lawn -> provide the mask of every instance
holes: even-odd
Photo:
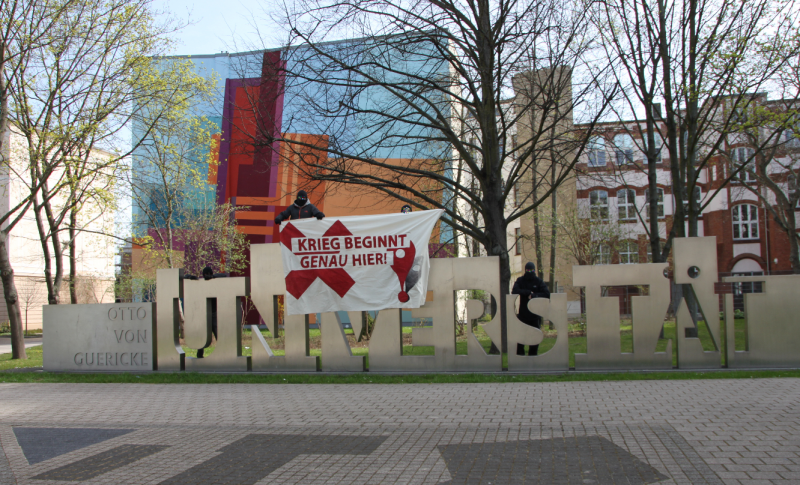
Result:
[[[714,378],[795,377],[800,377],[800,371],[784,371],[638,372],[608,373],[576,373],[548,375],[468,374],[441,374],[386,376],[367,374],[343,375],[248,375],[244,374],[228,375],[188,373],[170,374],[75,374],[39,372],[35,373],[3,373],[0,377],[1,382],[131,382],[154,383],[409,383],[552,382],[598,380],[685,379]],[[42,346],[27,348],[28,360],[11,360],[11,353],[0,355],[0,371],[16,368],[33,368],[42,366]],[[570,355],[570,366],[574,368],[574,353],[586,353],[586,337],[582,333],[583,325],[576,323],[570,325],[569,349]],[[403,355],[433,355],[433,347],[411,347],[411,328],[406,326],[403,330]],[[632,328],[630,322],[623,321],[620,330],[622,352],[632,351]],[[738,318],[735,322],[736,350],[744,350],[746,322]],[[283,355],[283,337],[275,338],[267,331],[263,329],[262,334],[276,355]],[[675,322],[666,322],[664,339],[658,340],[657,351],[666,351],[667,340],[675,338]],[[352,331],[348,329],[347,334],[354,355],[368,356],[367,342],[355,342]],[[540,355],[552,348],[556,340],[556,332],[545,329],[545,338],[540,347]],[[320,331],[312,328],[309,332],[311,343],[311,355],[320,355]],[[243,332],[243,355],[251,355],[252,336],[249,329]],[[705,348],[709,348],[711,344],[707,327],[701,322],[699,336]],[[456,354],[467,354],[466,336],[458,336],[456,343]],[[488,353],[491,341],[479,327],[475,334]],[[184,346],[187,355],[195,357],[197,351]],[[673,364],[676,365],[676,351],[673,343]],[[214,352],[212,347],[206,350],[206,356]],[[508,363],[504,354],[504,367]]]
[[[35,346],[26,349],[27,356],[27,360],[11,359],[12,353],[0,354],[0,371],[17,368],[21,368],[42,367],[42,346]]]

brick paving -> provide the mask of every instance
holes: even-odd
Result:
[[[800,379],[782,379],[478,384],[362,385],[254,385],[0,384],[0,484],[170,484],[373,483],[378,484],[627,483],[800,483]],[[39,447],[33,436],[50,442]]]

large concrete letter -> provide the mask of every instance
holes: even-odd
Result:
[[[275,301],[276,297],[285,295],[286,291],[282,262],[281,247],[280,242],[270,244],[254,244],[250,245],[251,265],[251,279],[252,283],[251,298],[261,317],[273,335],[277,337],[278,311]]]
[[[725,311],[727,364],[729,368],[795,368],[800,367],[800,318],[800,276],[796,275],[777,276],[725,277],[724,282],[763,282],[762,293],[744,293],[746,325],[745,329],[746,349],[742,351],[735,351],[735,328],[733,294],[725,294]]]
[[[179,311],[180,299],[183,298],[183,269],[157,269],[157,301],[161,303],[156,306],[157,317],[156,322],[156,352],[157,356],[155,370],[176,372],[184,370],[184,365],[185,354],[181,347],[179,339],[180,316]]]
[[[284,314],[284,330],[285,356],[276,356],[272,355],[266,360],[261,349],[262,357],[258,368],[254,367],[254,370],[267,371],[265,370],[284,372],[315,372],[320,369],[320,359],[316,356],[310,356],[309,328],[308,315],[292,315]],[[261,339],[262,345],[267,344]]]
[[[455,306],[456,290],[485,290],[496,300],[499,295],[499,257],[485,257],[483,258],[464,258],[432,259],[428,285],[433,292],[433,299],[425,303],[421,308],[412,310],[413,317],[427,317],[432,319],[434,325],[429,328],[413,328],[413,345],[433,345],[435,350],[435,371],[446,371],[479,372],[486,371],[501,371],[502,359],[501,355],[487,355],[472,330],[472,321],[481,317],[484,312],[482,302],[471,300],[467,302],[467,355],[456,355]],[[494,341],[499,346],[500,315],[498,311],[492,321],[482,326]]]
[[[353,356],[349,344],[348,340],[341,325],[338,320],[335,313],[322,313],[320,325],[322,345],[322,355],[321,362],[323,371],[344,372],[361,372],[365,371],[365,356]]]
[[[672,349],[670,341],[665,352],[654,352],[669,304],[669,281],[664,275],[667,263],[651,263],[653,264],[573,266],[573,276],[574,286],[585,286],[587,323],[587,354],[575,354],[575,367],[580,370],[647,369],[663,369],[672,367]],[[629,285],[649,285],[649,296],[633,296],[632,324],[633,330],[633,353],[621,353],[619,306],[619,297],[604,297],[601,293],[603,286],[624,286]]]
[[[387,309],[379,312],[376,318],[375,326],[371,336],[369,347],[369,371],[374,372],[429,372],[437,370],[436,368],[434,356],[403,356],[401,317],[401,309]]]
[[[557,340],[553,347],[545,353],[535,356],[520,356],[515,353],[516,344],[533,345],[539,344],[543,338],[542,332],[534,327],[530,327],[517,319],[515,313],[515,301],[518,295],[508,295],[506,300],[509,323],[508,327],[509,343],[508,364],[508,370],[512,372],[537,371],[568,371],[569,365],[567,304],[566,294],[551,294],[550,299],[542,298],[536,298],[528,301],[528,307],[531,312],[548,320],[553,324],[557,332]]]
[[[695,326],[685,298],[680,302],[676,317],[676,334],[678,361],[678,368],[717,368],[721,367],[719,305],[718,297],[715,293],[714,285],[718,280],[716,244],[716,237],[675,238],[673,247],[674,261],[674,278],[676,284],[690,284],[702,312],[716,351],[704,351],[699,338],[686,337],[686,330]]]
[[[465,290],[482,290],[488,293],[497,303],[498,307],[496,312],[491,321],[480,325],[497,347],[501,348],[501,313],[498,308],[501,304],[499,266],[499,256],[476,258],[453,258],[453,287],[450,294],[454,296],[456,291]],[[466,331],[468,344],[467,355],[456,355],[455,362],[457,371],[468,372],[502,371],[502,358],[501,354],[491,355],[487,354],[473,332],[472,321],[481,317],[484,311],[482,302],[473,300],[472,307],[468,306]]]
[[[202,359],[188,358],[185,366],[187,371],[237,371],[244,372],[250,370],[250,357],[242,356],[241,336],[242,320],[242,308],[240,297],[249,296],[249,279],[240,277],[193,281],[184,281],[185,295],[185,334],[187,345],[197,349],[207,346],[211,340],[211,323],[210,298],[217,298],[217,343],[214,352]]]
[[[286,291],[282,263],[281,246],[278,242],[271,244],[254,244],[250,245],[251,263],[251,298],[262,319],[274,337],[278,337],[278,307],[276,303],[277,297],[285,295]],[[252,336],[252,371],[274,370],[278,364],[271,364],[270,359],[274,358],[274,354],[256,326],[251,326]]]
[[[432,290],[433,298],[418,309],[411,309],[412,316],[416,318],[430,318],[432,322],[432,327],[412,329],[412,345],[419,346],[434,346],[434,355],[430,370],[443,371],[454,371],[456,354],[455,307],[453,288],[454,284],[453,263],[454,259],[431,259],[428,281],[428,290]]]

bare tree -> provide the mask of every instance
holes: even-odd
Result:
[[[59,20],[64,11],[63,1],[52,1],[0,0],[0,159],[3,173],[10,180],[14,178],[23,178],[27,172],[27,167],[23,161],[26,156],[20,153],[19,147],[12,146],[14,125],[10,113],[9,101],[11,96],[9,81],[23,69],[31,52],[49,45],[51,41],[48,33]],[[38,188],[38,184],[32,184],[32,190],[11,203],[9,210],[0,216],[0,279],[2,279],[4,295],[10,322],[13,359],[27,359],[22,332],[22,321],[19,298],[8,248],[8,236],[31,207],[33,194]],[[2,189],[10,192],[10,187],[7,183]]]
[[[579,2],[481,1],[426,1],[407,4],[391,0],[357,2],[301,0],[281,16],[290,33],[286,58],[277,69],[286,75],[285,101],[298,115],[284,114],[282,132],[321,133],[328,136],[327,158],[301,161],[300,168],[310,179],[354,185],[404,201],[421,209],[444,208],[444,221],[456,231],[477,242],[487,254],[500,257],[501,293],[508,293],[511,275],[507,237],[507,225],[550,199],[550,194],[569,174],[576,160],[551,165],[556,183],[506,214],[513,188],[537,159],[546,158],[553,147],[580,155],[584,143],[571,131],[562,131],[555,141],[545,136],[553,125],[570,124],[576,111],[593,127],[608,102],[601,62],[589,67],[593,36],[584,23],[585,4]],[[513,77],[527,72],[538,90],[525,105],[505,111],[501,104],[514,92]],[[512,126],[533,111],[538,113],[531,135],[511,148],[505,144]],[[268,131],[253,138],[253,143],[271,144],[276,140],[298,152],[311,147]],[[469,176],[460,180],[452,175],[458,165]],[[504,338],[505,343],[505,305],[500,305]],[[326,43],[335,38],[347,38],[344,42]],[[270,72],[269,65],[258,72]]]
[[[183,92],[183,83],[173,87],[159,85],[154,92],[143,87],[153,87],[160,76],[149,57],[163,52],[169,45],[168,35],[175,29],[175,22],[158,20],[149,0],[78,0],[62,2],[59,19],[51,25],[47,33],[48,45],[31,50],[20,68],[7,79],[13,122],[26,140],[33,212],[35,216],[43,252],[49,304],[58,304],[64,275],[63,255],[66,249],[74,256],[74,241],[80,231],[77,214],[88,199],[97,203],[101,198],[106,206],[112,193],[110,187],[121,160],[130,150],[129,146],[121,147],[121,135],[136,115],[135,106],[145,99]],[[98,155],[97,148],[105,148],[117,152]],[[75,273],[75,262],[72,257],[70,273]],[[63,232],[69,232],[65,245]]]
[[[640,168],[647,173],[650,197],[647,229],[654,261],[666,261],[674,237],[698,236],[698,218],[719,190],[699,203],[693,195],[704,168],[711,167],[730,134],[741,130],[743,114],[752,109],[757,98],[752,94],[769,88],[789,60],[797,54],[797,20],[792,2],[777,0],[759,0],[744,2],[732,0],[609,0],[596,3],[591,16],[624,95],[616,106],[620,116],[632,118],[643,111],[645,118],[626,126],[634,137],[642,140],[640,148],[645,154],[645,165]],[[662,246],[657,215],[657,171],[662,145],[667,147],[675,211],[672,225]],[[762,140],[757,149],[763,149],[774,134]],[[728,180],[736,176],[741,168],[728,173]]]

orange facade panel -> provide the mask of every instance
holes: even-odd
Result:
[[[237,225],[236,230],[241,233],[251,235],[272,235],[273,231],[273,227],[261,226],[249,226]]]
[[[275,213],[266,211],[235,211],[235,219],[240,220],[273,220],[275,217]]]

